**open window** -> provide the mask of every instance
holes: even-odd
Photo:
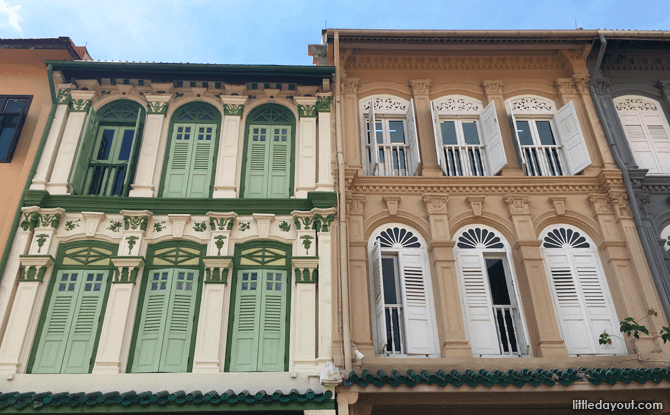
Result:
[[[373,315],[373,325],[375,329],[375,352],[381,356],[397,356],[432,357],[439,356],[439,351],[432,290],[425,244],[412,229],[400,224],[384,225],[374,233],[369,243],[369,258]]]
[[[639,168],[648,170],[649,175],[670,175],[670,128],[661,106],[657,101],[645,97],[635,96],[623,96],[615,99],[614,103],[635,161]]]
[[[523,356],[531,353],[519,295],[515,278],[508,244],[497,232],[484,226],[475,225],[465,228],[457,233],[457,242],[454,250],[458,269],[459,285],[461,292],[471,347],[474,357]]]
[[[579,173],[592,163],[588,151],[583,133],[579,123],[575,107],[572,101],[557,110],[553,101],[544,98],[531,96],[520,96],[506,101],[506,108],[515,141],[519,163],[527,176],[553,176],[574,175]]]
[[[431,101],[431,109],[438,162],[445,176],[491,176],[497,174],[507,163],[494,102],[492,100],[485,109],[481,102],[472,98],[463,96],[448,96]]]
[[[361,104],[361,125],[363,162],[367,175],[388,176],[416,176],[421,163],[413,100],[407,101],[397,97],[373,97],[362,99]]]
[[[32,100],[32,96],[4,96],[0,95],[0,163],[10,163],[17,144]]]

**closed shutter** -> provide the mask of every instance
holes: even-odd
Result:
[[[207,198],[210,194],[210,186],[214,161],[214,151],[216,136],[216,126],[212,124],[194,125],[195,135],[192,140],[192,147],[193,147],[191,163],[191,173],[188,182],[188,189],[186,195],[187,198]]]
[[[82,273],[83,280],[79,284],[79,297],[75,309],[69,336],[67,340],[63,364],[60,373],[88,373],[91,366],[95,341],[103,316],[102,307],[106,291],[109,271],[87,271]]]
[[[291,133],[289,126],[270,126],[271,132],[269,171],[270,180],[267,194],[261,197],[278,198],[289,198],[290,161],[291,157],[290,141]]]
[[[653,153],[653,146],[650,139],[645,132],[642,121],[640,116],[636,115],[622,115],[620,118],[634,158],[640,169],[649,169],[649,173],[658,173],[660,169]]]
[[[577,114],[574,106],[574,102],[571,101],[556,112],[555,119],[567,164],[569,174],[574,175],[580,172],[591,164],[591,161],[582,130],[579,123]]]
[[[485,155],[488,166],[488,175],[496,175],[507,163],[502,137],[499,125],[494,101],[492,99],[483,112],[480,117],[483,133],[483,139],[485,146]]]
[[[407,248],[400,251],[399,256],[402,277],[401,282],[403,305],[403,320],[405,328],[405,337],[407,341],[407,353],[426,355],[439,353],[436,347],[435,330],[435,323],[433,318],[432,295],[429,273],[426,269],[424,254],[421,249],[413,249]]]
[[[374,307],[374,314],[376,330],[375,343],[374,347],[377,354],[385,353],[388,341],[387,338],[387,328],[384,297],[384,290],[382,274],[381,257],[381,250],[379,240],[376,240],[370,252],[369,260],[370,262],[370,275],[372,287],[372,296]]]
[[[141,318],[137,336],[132,372],[158,372],[169,304],[170,300],[170,284],[174,270],[151,271],[145,290],[144,303],[141,310]]]
[[[44,326],[40,338],[34,364],[31,373],[60,373],[67,345],[67,340],[70,333],[76,308],[81,280],[84,271],[59,271],[54,284]]]
[[[195,314],[196,297],[198,286],[198,271],[192,270],[174,269],[172,273],[172,280],[166,321],[159,368],[159,372],[187,372]]]
[[[519,165],[524,173],[528,175],[528,169],[523,152],[521,146],[518,134],[516,120],[512,110],[511,102],[509,100],[505,102],[506,110],[508,115],[508,119],[510,124],[510,128],[515,146],[517,156],[517,160]]]
[[[438,164],[442,170],[444,175],[448,175],[446,161],[444,152],[443,147],[443,141],[441,133],[441,129],[439,117],[433,101],[431,101],[431,115],[433,127],[434,136],[436,147],[436,152],[437,156]]]
[[[421,163],[420,154],[420,149],[418,139],[418,134],[415,116],[415,110],[413,102],[411,98],[406,115],[408,127],[409,162],[408,173],[413,176],[417,174],[417,171]]]
[[[469,332],[470,344],[474,355],[500,355],[500,350],[492,308],[492,303],[485,262],[481,253],[475,252],[459,251],[457,257],[464,301]]]
[[[374,99],[370,101],[369,117],[368,118],[369,122],[370,146],[370,163],[368,175],[377,175],[379,170],[379,144],[377,143],[376,130],[376,121],[375,117],[374,108],[375,101]]]
[[[259,327],[261,311],[261,302],[262,296],[261,292],[262,270],[247,271],[242,269],[238,273],[236,288],[236,297],[234,310],[235,316],[233,328],[233,335],[231,341],[231,358],[229,372],[257,371]]]
[[[191,165],[195,128],[195,124],[175,124],[173,128],[173,135],[170,148],[170,152],[163,194],[163,197],[169,197],[182,198],[186,196],[188,184],[192,166]]]
[[[264,198],[266,194],[268,182],[267,173],[267,162],[269,158],[269,151],[270,147],[269,143],[270,137],[268,126],[257,126],[251,125],[249,132],[246,166],[245,187],[245,198]]]
[[[90,107],[88,112],[88,116],[82,137],[80,141],[79,151],[78,151],[73,173],[70,182],[72,188],[73,194],[83,195],[84,189],[84,185],[87,175],[93,147],[95,143],[99,124],[99,120],[95,111]]]
[[[657,160],[658,170],[659,168],[658,174],[670,174],[670,138],[668,134],[668,125],[661,119],[662,116],[656,115],[644,115],[642,116],[651,140]]]
[[[260,325],[257,371],[280,372],[284,370],[286,321],[286,308],[287,276],[285,271],[279,271],[265,270],[263,274],[261,307],[260,314]],[[300,312],[309,312],[307,309]]]

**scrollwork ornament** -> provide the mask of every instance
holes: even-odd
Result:
[[[654,112],[658,109],[656,105],[649,101],[643,99],[637,98],[627,98],[615,104],[616,109],[620,111],[647,111]]]
[[[482,87],[485,91],[486,95],[502,95],[503,91],[503,84],[502,80],[484,80],[482,83]]]
[[[147,101],[147,112],[149,115],[154,114],[166,115],[168,108],[168,103],[166,102],[153,102],[149,101],[148,103]]]
[[[357,93],[357,90],[360,82],[359,78],[342,78],[341,81],[341,92],[345,94],[349,93],[353,93],[353,94]]]
[[[447,207],[448,195],[441,195],[423,194],[422,199],[426,205],[429,214],[447,214]]]
[[[412,89],[414,95],[424,95],[429,94],[430,88],[430,79],[411,79],[409,82]]]
[[[364,213],[365,195],[347,193],[346,198],[346,205],[347,215],[361,215]]]
[[[589,88],[590,76],[587,74],[576,74],[572,76],[573,82],[577,89],[581,94],[585,94],[589,93]]]
[[[508,205],[511,215],[524,214],[530,214],[529,197],[522,195],[505,195],[504,198],[505,201]]]
[[[632,216],[629,204],[629,200],[627,195],[623,193],[610,193],[608,196],[608,201],[613,207],[621,218],[631,218]]]
[[[378,98],[368,101],[363,104],[363,109],[367,111],[374,100],[374,108],[375,112],[380,113],[403,113],[407,111],[407,104],[404,103],[389,97],[381,97],[383,98]]]
[[[482,108],[481,104],[477,102],[464,99],[465,98],[450,98],[434,106],[438,113],[446,113],[444,112],[453,113],[453,112],[466,113],[478,114],[481,112]]]

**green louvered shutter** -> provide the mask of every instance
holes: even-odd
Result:
[[[260,327],[257,371],[279,372],[284,371],[285,345],[286,319],[286,308],[287,276],[285,271],[276,271],[268,270],[263,272],[263,291],[261,308],[260,313]]]
[[[196,134],[193,139],[192,148],[193,146],[191,165],[191,174],[188,181],[188,189],[186,195],[189,198],[207,198],[211,194],[209,193],[212,174],[212,168],[214,164],[214,153],[216,130],[216,126],[212,124],[195,125]]]
[[[88,112],[88,117],[84,129],[83,135],[81,139],[79,149],[76,160],[73,173],[71,177],[70,184],[74,194],[83,195],[84,188],[84,184],[86,180],[90,160],[93,147],[96,141],[97,132],[99,124],[99,120],[97,114],[91,107]]]
[[[140,311],[142,314],[136,342],[132,372],[157,372],[159,368],[160,355],[164,337],[166,318],[168,314],[168,307],[170,300],[171,277],[175,270],[168,270],[151,271],[145,290],[144,304]]]
[[[70,332],[76,307],[80,281],[83,271],[60,271],[57,275],[45,321],[40,338],[32,373],[60,373],[66,348],[67,338]]]
[[[270,163],[270,181],[267,195],[262,197],[275,198],[289,198],[290,140],[290,126],[273,126],[272,129],[271,154]]]
[[[193,124],[175,124],[173,130],[173,135],[171,144],[165,183],[163,193],[163,197],[185,197],[192,167],[191,162],[193,149],[194,133],[196,126]]]
[[[172,276],[170,296],[164,336],[159,367],[159,372],[187,372],[195,314],[196,295],[198,286],[198,271],[194,270],[175,269]]]
[[[234,311],[235,315],[231,345],[231,359],[229,371],[234,372],[257,371],[259,326],[261,310],[261,281],[263,277],[263,272],[259,270],[252,271],[239,271],[238,274],[236,292],[237,292]]]
[[[268,169],[267,162],[269,158],[269,133],[270,127],[264,126],[250,126],[250,136],[248,142],[245,184],[245,198],[265,198],[268,186],[268,176],[267,178]]]
[[[60,373],[88,373],[89,371],[94,350],[95,339],[102,321],[103,313],[102,307],[107,285],[109,271],[85,271],[82,275],[83,279],[79,284],[79,297],[74,312],[69,336],[66,345],[63,363]]]

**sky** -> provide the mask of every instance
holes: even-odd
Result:
[[[559,0],[468,0],[382,1],[348,0],[337,1],[291,0],[260,1],[256,0],[133,0],[59,0],[53,1],[25,0],[0,0],[0,38],[47,38],[68,36],[78,45],[86,45],[93,59],[162,62],[311,65],[313,59],[307,55],[307,44],[321,43],[321,30],[326,28],[373,29],[415,29],[430,30],[489,29],[609,29],[670,30],[670,0]]]

